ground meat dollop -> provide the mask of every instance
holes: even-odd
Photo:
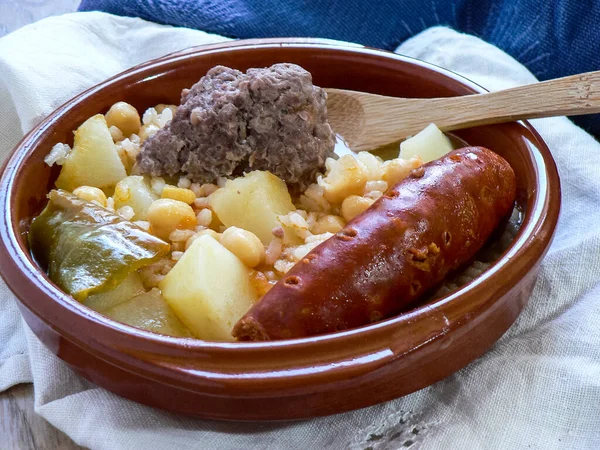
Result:
[[[327,122],[326,95],[323,89],[313,85],[311,74],[298,65],[282,63],[263,69],[248,69],[247,73],[222,66],[214,67],[191,88],[182,92],[181,102],[171,122],[144,143],[137,161],[141,172],[157,176],[183,173],[198,183],[214,182],[218,177],[233,177],[252,170],[267,170],[285,180],[293,189],[302,190],[315,180],[315,175],[324,168],[325,158],[333,156],[335,136]]]

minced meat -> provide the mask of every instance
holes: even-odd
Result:
[[[137,161],[141,172],[156,176],[184,173],[196,182],[203,183],[213,182],[219,177],[238,176],[251,170],[267,170],[283,179],[294,189],[302,190],[315,180],[315,175],[324,168],[325,159],[333,155],[335,136],[327,122],[326,93],[320,88],[312,84],[311,74],[298,65],[284,63],[261,69],[248,69],[247,73],[222,66],[214,67],[191,88],[182,92],[182,100],[171,122],[145,141]]]

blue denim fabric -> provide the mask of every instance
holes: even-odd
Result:
[[[374,0],[368,1],[346,0],[95,0],[83,0],[79,9],[83,11],[98,10],[115,14],[142,18],[160,23],[189,27],[236,38],[287,36],[323,37],[354,42],[385,49],[392,49],[406,39],[431,26],[446,25],[463,32],[475,35],[497,46],[521,62],[541,80],[600,69],[600,0]],[[600,135],[600,115],[574,118],[576,122],[596,135]]]

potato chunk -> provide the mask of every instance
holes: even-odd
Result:
[[[146,220],[149,207],[153,202],[159,198],[152,190],[143,176],[128,176],[117,183],[113,197],[115,204],[115,210],[125,206],[130,206],[133,210],[135,214],[132,220],[136,221],[141,220]]]
[[[192,337],[191,333],[181,322],[163,299],[158,289],[153,289],[150,291],[134,297],[107,310],[103,314],[117,321],[139,328],[158,333],[179,337]]]
[[[209,196],[210,206],[221,222],[226,226],[235,226],[252,232],[267,246],[272,239],[272,229],[281,225],[277,216],[287,214],[295,209],[286,185],[284,181],[269,172],[263,171],[253,171],[242,177],[227,181],[225,187],[219,189]]]
[[[57,187],[71,192],[79,186],[91,186],[99,188],[110,188],[116,185],[118,181],[124,178],[127,174],[111,135],[103,115],[99,114],[92,117],[85,122],[75,131],[74,144],[73,148],[66,158],[56,183]]]
[[[208,234],[196,239],[159,285],[165,300],[181,320],[197,338],[218,341],[234,341],[231,333],[233,326],[248,310],[257,299],[257,295],[250,281],[249,270],[242,261]]]
[[[412,137],[402,142],[400,146],[400,156],[405,159],[409,159],[418,156],[423,160],[423,164],[438,159],[454,149],[452,144],[449,138],[443,134],[435,124],[430,124],[424,129]]]

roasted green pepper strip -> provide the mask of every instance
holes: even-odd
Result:
[[[109,290],[115,287],[126,278],[129,273],[158,260],[168,253],[171,246],[109,210],[84,200],[64,190],[53,190],[48,195],[49,203],[42,213],[32,221],[29,237],[32,253],[39,263],[46,267],[50,278],[60,287],[79,301],[83,301],[89,294]]]

